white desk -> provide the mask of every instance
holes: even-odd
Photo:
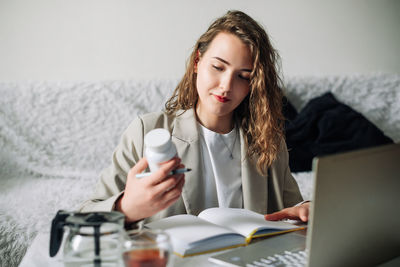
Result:
[[[49,255],[49,233],[39,233],[36,237],[31,245],[28,249],[19,267],[63,267],[63,263],[61,261],[61,248],[56,257],[52,258]],[[184,258],[180,258],[174,255],[173,258],[173,262],[172,266],[181,267],[187,266],[204,267],[212,267],[221,266],[212,263],[208,261],[208,257],[224,252],[229,250],[225,250],[221,252],[212,253],[196,256]],[[379,265],[379,267],[396,267],[400,266],[400,256],[386,263]]]
[[[35,238],[31,245],[28,249],[24,257],[19,266],[20,267],[62,267],[64,266],[61,260],[62,253],[61,248],[57,255],[53,259],[49,255],[49,242],[50,238],[49,233],[39,233]],[[222,252],[215,252],[217,253],[212,253],[184,258],[180,258],[174,255],[173,256],[173,262],[172,266],[176,267],[191,266],[201,267],[210,266],[219,266],[212,263],[208,261],[208,256],[217,254]]]

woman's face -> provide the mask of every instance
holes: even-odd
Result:
[[[197,67],[197,76],[196,85],[199,98],[196,107],[196,113],[201,122],[220,120],[226,121],[227,119],[231,122],[234,109],[239,105],[249,92],[250,76],[253,66],[251,52],[248,46],[242,42],[239,38],[232,34],[224,32],[220,32],[209,45],[207,51],[201,55]]]

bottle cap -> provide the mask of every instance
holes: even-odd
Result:
[[[146,146],[147,147],[153,150],[160,151],[164,151],[170,148],[171,144],[170,139],[171,141],[171,136],[169,132],[163,128],[160,128],[152,130],[145,135],[144,142]]]

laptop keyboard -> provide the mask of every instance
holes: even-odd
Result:
[[[302,230],[271,237],[264,239],[256,240],[247,246],[233,249],[229,251],[210,256],[209,261],[221,265],[228,266],[249,267],[272,266],[304,266],[307,264],[308,256],[305,243],[305,230]]]
[[[246,267],[261,267],[259,266],[266,267],[281,267],[285,266],[296,267],[305,266],[307,262],[307,254],[305,250],[301,250],[297,251],[286,251],[280,254],[277,254],[256,260],[251,263],[246,264]]]

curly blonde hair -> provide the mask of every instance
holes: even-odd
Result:
[[[186,66],[186,72],[174,91],[172,97],[166,102],[165,106],[167,114],[175,114],[179,110],[187,110],[195,107],[198,99],[196,80],[195,66],[198,60],[198,54],[204,54],[215,36],[221,32],[227,32],[236,36],[249,46],[253,60],[253,69],[250,76],[250,92],[234,112],[235,122],[242,128],[247,149],[247,157],[257,157],[256,167],[259,173],[265,176],[268,169],[277,157],[279,147],[284,137],[283,130],[282,99],[283,95],[281,88],[282,82],[278,74],[279,56],[277,52],[272,46],[265,30],[254,20],[246,14],[240,11],[228,11],[225,15],[215,20],[208,29],[199,39],[195,45]]]

